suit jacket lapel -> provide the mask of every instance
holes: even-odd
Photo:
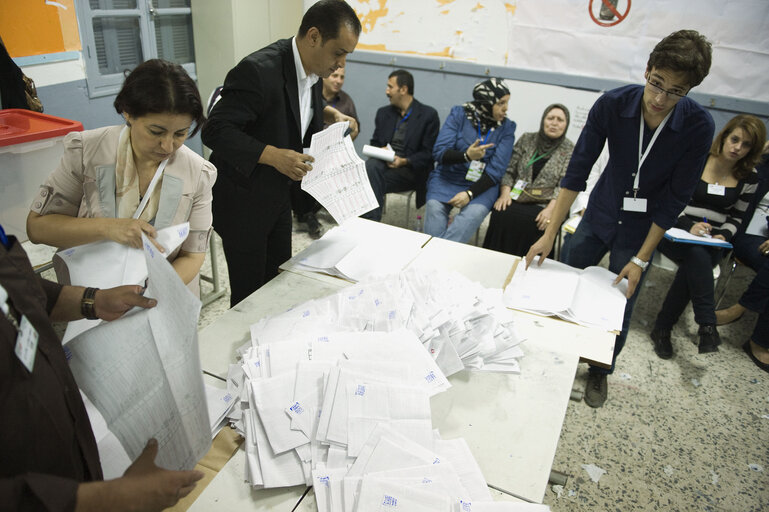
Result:
[[[298,91],[298,85],[292,47],[290,44],[285,56],[283,69],[285,89],[292,115],[297,131],[301,135],[301,122],[299,106]]]

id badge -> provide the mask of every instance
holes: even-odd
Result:
[[[708,194],[712,195],[725,196],[725,188],[727,188],[723,185],[713,184],[708,184],[707,191]]]
[[[33,325],[29,321],[26,316],[22,316],[17,337],[15,349],[15,353],[21,362],[28,370],[31,374],[33,370],[39,336]]]
[[[477,182],[480,178],[483,173],[485,166],[484,162],[478,161],[472,161],[468,169],[465,179],[472,182]]]
[[[518,180],[513,187],[510,192],[510,197],[514,202],[519,198],[528,183],[522,180]]]
[[[623,200],[623,210],[633,212],[647,212],[647,198],[625,197]]]

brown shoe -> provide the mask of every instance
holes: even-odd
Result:
[[[738,304],[734,304],[728,308],[715,311],[716,317],[716,325],[720,326],[729,324],[734,322],[740,319],[743,315],[746,309],[742,305]]]

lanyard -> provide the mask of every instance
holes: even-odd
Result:
[[[399,126],[409,118],[412,112],[413,108],[412,106],[407,112],[405,116],[398,120],[398,121],[395,128],[394,133],[398,131]]]
[[[169,159],[164,159],[159,165],[145,193],[143,198],[138,207],[132,218],[137,220],[148,203],[150,197],[160,178]]]
[[[662,131],[672,113],[673,109],[667,114],[654,133],[644,153],[642,150],[644,126],[643,110],[640,115],[639,132],[638,159],[638,166],[633,187],[634,193],[634,197],[636,197],[639,188],[640,176],[640,169],[651,150],[659,135]]]
[[[541,159],[549,155],[549,151],[538,156],[537,157],[537,153],[536,148],[534,153],[526,165],[526,167],[529,167]]]

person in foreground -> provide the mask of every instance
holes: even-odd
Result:
[[[414,190],[416,194],[416,208],[420,207],[424,204],[427,178],[434,165],[432,156],[433,146],[438,135],[440,125],[438,113],[433,107],[424,104],[414,98],[414,77],[406,70],[399,69],[389,73],[385,93],[391,104],[378,109],[375,118],[375,128],[370,142],[372,146],[383,148],[390,147],[395,153],[392,163],[370,157],[366,162],[366,171],[375,196],[380,206],[360,216],[370,220],[381,221],[386,194]]]
[[[619,275],[614,283],[628,278],[627,300],[622,330],[616,338],[611,369],[591,365],[584,399],[590,407],[601,407],[607,398],[607,375],[613,372],[617,356],[625,343],[634,304],[654,250],[668,228],[673,226],[694,192],[713,138],[714,124],[709,112],[685,95],[708,75],[711,62],[711,44],[694,30],[680,30],[659,41],[650,55],[644,75],[645,85],[628,85],[609,91],[599,98],[590,110],[585,126],[575,146],[551,219],[543,236],[532,245],[526,256],[527,266],[538,256],[540,264],[549,255],[560,226],[579,191],[583,190],[592,166],[608,141],[610,159],[591,194],[584,216],[570,242],[567,264],[579,268],[598,264],[606,252],[610,253],[609,270]]]
[[[754,166],[760,159],[766,133],[763,123],[753,115],[738,115],[729,121],[714,140],[704,170],[690,202],[678,219],[676,226],[695,235],[706,236],[729,242],[741,227],[743,217],[757,187],[758,179]],[[697,244],[677,243],[663,238],[658,249],[679,266],[660,310],[650,336],[653,341],[655,353],[662,359],[670,359],[673,354],[671,331],[691,299],[695,320],[699,326],[698,353],[716,352],[721,340],[716,328],[713,268],[722,258],[722,250],[717,247]]]
[[[484,243],[485,248],[519,256],[524,256],[532,244],[539,238],[549,222],[559,191],[559,184],[565,173],[574,145],[566,136],[569,123],[569,111],[563,104],[552,104],[543,111],[539,132],[524,133],[516,143],[513,154],[502,181],[498,198],[494,204]]]
[[[202,141],[213,151],[210,158],[221,173],[213,192],[214,227],[221,237],[228,266],[232,307],[277,275],[279,265],[291,258],[291,182],[301,180],[312,167],[313,157],[303,154],[303,147],[309,147],[312,135],[322,129],[324,123],[350,121],[351,137],[359,132],[355,120],[330,106],[323,106],[321,78],[327,77],[336,70],[345,66],[346,58],[357,45],[361,24],[354,10],[343,0],[320,0],[305,12],[296,37],[279,40],[247,56],[228,72],[221,95],[202,131]]]
[[[182,143],[196,133],[204,121],[203,106],[195,83],[180,65],[153,58],[140,64],[127,77],[114,102],[115,110],[124,117],[126,124],[70,133],[64,140],[65,151],[60,163],[41,187],[31,206],[27,221],[27,230],[30,241],[65,248],[102,240],[110,240],[136,248],[141,248],[142,233],[154,240],[158,229],[189,221],[190,232],[183,244],[168,257],[177,273],[195,294],[199,295],[199,271],[204,261],[212,224],[211,201],[216,168]]]
[[[3,510],[26,511],[158,511],[173,505],[192,490],[203,475],[200,471],[170,471],[159,468],[154,463],[158,448],[156,439],[149,440],[145,449],[120,479],[103,481],[96,443],[84,405],[61,344],[52,326],[51,321],[70,321],[85,317],[112,321],[134,307],[152,308],[157,301],[142,296],[142,287],[134,285],[98,290],[61,285],[39,278],[34,272],[21,245],[14,236],[6,236],[0,225],[0,346],[0,406],[3,416],[0,428],[0,506]]]
[[[429,235],[459,242],[467,242],[478,228],[490,210],[499,193],[499,186],[512,154],[515,138],[515,123],[506,117],[510,93],[501,79],[493,78],[477,84],[473,90],[473,100],[462,105],[454,106],[440,131],[433,149],[433,157],[439,163],[428,178],[424,230]],[[461,209],[449,224],[449,214],[453,207]]]

